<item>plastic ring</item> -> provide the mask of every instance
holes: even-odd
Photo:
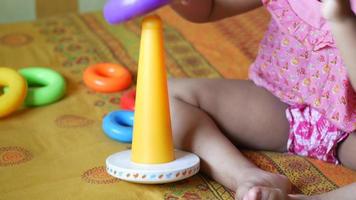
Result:
[[[120,108],[122,109],[134,111],[135,109],[135,103],[136,91],[134,90],[132,90],[123,94],[120,100]]]
[[[25,79],[19,74],[14,70],[9,68],[0,68],[0,86],[5,87],[7,87],[7,91],[2,94],[2,96],[0,93],[0,117],[3,117],[8,115],[16,110],[20,107],[24,100],[26,95],[27,89],[27,87]]]
[[[108,137],[112,139],[120,142],[131,143],[132,141],[133,122],[134,118],[134,112],[121,110],[122,111],[115,111],[110,113],[106,116],[104,117],[102,127],[104,132]]]
[[[48,104],[55,102],[59,100],[64,96],[66,88],[66,83],[64,78],[57,72],[51,69],[36,67],[31,68],[24,68],[19,70],[19,72],[26,80],[29,87],[27,96],[25,100],[25,106],[40,106]]]
[[[109,63],[101,63],[90,66],[86,69],[83,76],[84,83],[90,88],[98,92],[117,92],[127,88],[131,85],[132,81],[132,77],[129,71],[121,65]]]
[[[104,16],[107,21],[112,24],[120,23],[128,20],[140,15],[143,15],[152,11],[170,2],[170,0],[130,0],[129,3],[127,1],[113,0],[108,0],[104,7]]]

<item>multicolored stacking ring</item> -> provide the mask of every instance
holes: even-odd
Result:
[[[129,70],[120,65],[111,63],[100,63],[91,66],[86,69],[83,75],[84,82],[87,86],[95,91],[100,92],[108,93],[113,92],[117,92],[127,88],[131,85],[132,81],[132,77]]]
[[[64,78],[57,72],[53,70],[48,68],[36,67],[29,68],[24,68],[19,70],[19,72],[26,80],[29,87],[27,97],[26,95],[25,104],[27,106],[40,106],[49,104],[55,102],[59,100],[64,96],[66,89],[66,83]]]
[[[132,137],[134,116],[134,112],[130,111],[127,111],[122,110],[118,111],[115,111],[110,113],[104,117],[102,127],[104,132],[108,137],[112,139],[120,142],[131,143],[132,141]]]
[[[13,69],[0,67],[0,88],[7,88],[5,93],[4,91],[0,92],[0,117],[3,117],[8,115],[16,110],[20,107],[24,100],[26,95],[27,89],[27,85],[25,79]]]
[[[120,100],[120,107],[121,109],[134,111],[135,109],[135,102],[136,94],[136,90],[131,90],[123,94]]]
[[[107,21],[112,24],[115,24],[120,23],[141,15],[145,14],[158,8],[169,3],[171,1],[169,0],[131,0],[127,1],[121,0],[109,0],[106,4],[104,8],[104,16]]]

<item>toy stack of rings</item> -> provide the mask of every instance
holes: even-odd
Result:
[[[163,24],[161,19],[157,15],[145,17],[142,23],[142,29],[137,83],[134,122],[132,138],[132,146],[131,150],[123,151],[113,154],[106,159],[106,169],[107,173],[122,180],[139,183],[159,184],[182,180],[196,174],[200,168],[199,164],[200,162],[199,157],[191,153],[179,150],[174,150],[173,139],[170,117],[168,89],[164,55],[163,30]],[[131,123],[124,122],[125,117],[122,112],[119,116],[110,118],[117,124],[120,124],[120,129],[123,131],[125,126],[131,125]],[[142,2],[146,0],[138,0]]]
[[[0,117],[6,116],[17,110],[23,103],[27,106],[41,106],[53,103],[59,100],[63,97],[65,93],[66,87],[65,79],[57,72],[53,70],[46,68],[34,67],[29,68],[24,68],[19,70],[18,72],[12,69],[8,68],[0,68],[0,87],[3,87],[0,98]]]
[[[113,92],[117,92],[125,89],[129,87],[132,82],[132,78],[131,74],[129,70],[120,65],[111,63],[100,63],[91,66],[87,68],[84,72],[83,77],[84,82],[87,86],[95,91],[100,92],[108,93]]]

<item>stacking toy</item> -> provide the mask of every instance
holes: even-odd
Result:
[[[13,69],[2,67],[0,67],[0,89],[6,87],[6,92],[0,92],[0,118],[8,115],[17,110],[21,105],[24,101],[27,93],[27,84],[25,79]]]
[[[104,16],[107,21],[112,24],[115,24],[123,22],[135,17],[138,16],[145,14],[158,8],[169,3],[169,0],[109,0],[106,4],[104,8]]]
[[[129,87],[132,82],[132,78],[131,74],[128,69],[119,64],[109,63],[97,63],[97,64],[90,66],[84,71],[83,76],[83,80],[86,85],[93,90],[99,92],[108,93],[117,92],[125,89]]]
[[[174,150],[169,109],[167,82],[166,72],[164,58],[163,37],[162,24],[161,19],[157,16],[148,16],[143,20],[142,27],[141,42],[138,72],[133,133],[132,150],[120,152],[109,156],[106,161],[107,171],[109,174],[123,180],[140,183],[163,183],[181,180],[196,174],[199,170],[199,157],[191,153],[178,150]]]
[[[63,76],[59,73],[54,70],[48,68],[40,67],[32,67],[28,68],[19,69],[19,73],[24,77],[27,82],[28,86],[29,86],[27,95],[25,101],[25,106],[41,106],[50,104],[58,101],[65,95],[66,89],[66,82]]]
[[[132,134],[133,130],[132,129],[134,118],[134,113],[131,111],[123,110],[119,110],[121,111],[115,111],[110,113],[104,117],[102,125],[102,128],[105,134],[110,138],[117,141],[127,143],[131,143],[132,141]]]
[[[136,94],[136,90],[131,90],[123,94],[121,98],[120,99],[120,107],[121,109],[134,111],[135,109],[135,102]]]

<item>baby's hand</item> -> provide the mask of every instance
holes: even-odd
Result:
[[[329,21],[342,21],[346,19],[349,19],[354,18],[355,21],[355,15],[353,12],[351,8],[350,0],[322,0],[323,4],[322,13],[325,19],[326,19]]]
[[[191,0],[172,0],[172,4],[173,4],[188,5],[190,1]]]

